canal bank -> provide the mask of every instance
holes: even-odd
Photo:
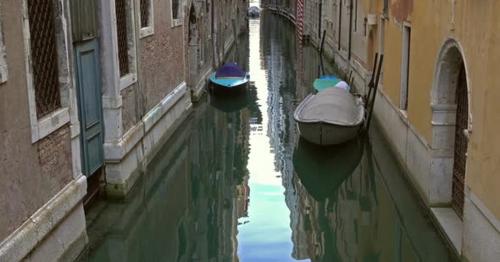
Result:
[[[233,58],[250,70],[252,84],[243,96],[233,98],[208,96],[195,105],[193,111],[145,168],[140,180],[124,201],[100,200],[88,214],[89,247],[81,257],[81,261],[148,261],[152,260],[183,261],[288,261],[299,260],[322,261],[389,260],[410,261],[453,261],[449,251],[435,230],[409,185],[403,178],[403,172],[376,125],[368,141],[356,140],[340,148],[318,149],[300,141],[293,117],[293,110],[306,94],[312,90],[311,81],[317,74],[318,53],[313,48],[296,45],[294,27],[285,20],[265,13],[260,20],[251,20],[248,41],[241,41],[237,53],[242,55]],[[334,73],[336,68],[327,64],[327,72]]]

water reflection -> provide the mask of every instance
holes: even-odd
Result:
[[[250,174],[249,185],[251,189],[249,212],[249,217],[245,219],[246,223],[239,228],[238,241],[239,245],[238,256],[243,261],[285,261],[290,258],[293,247],[291,242],[290,211],[285,203],[289,187],[284,185],[289,178],[287,170],[291,170],[291,163],[288,159],[291,151],[285,149],[291,143],[284,143],[283,138],[289,133],[285,131],[296,128],[290,122],[288,117],[293,106],[287,103],[294,94],[286,92],[294,86],[294,71],[293,67],[294,43],[293,34],[290,34],[291,25],[279,20],[270,21],[263,17],[262,20],[250,20],[249,28],[250,48],[250,76],[256,87],[259,111],[262,112],[262,121],[251,121],[251,125],[249,163],[248,167]],[[283,48],[283,43],[288,46]],[[288,151],[288,156],[283,154]]]
[[[311,89],[312,80],[317,74],[318,55],[313,49],[296,46],[293,27],[283,19],[264,13],[261,20],[250,20],[249,37],[240,39],[238,46],[227,58],[247,67],[250,72],[252,84],[247,91],[238,97],[209,96],[198,104],[194,111],[145,168],[141,181],[125,201],[102,201],[88,215],[90,244],[87,254],[82,257],[82,261],[279,261],[300,260],[323,261],[450,261],[447,249],[422,212],[420,206],[403,178],[403,173],[375,127],[369,143],[364,140],[355,140],[339,147],[321,149],[300,140],[293,119],[293,109]],[[336,68],[325,63],[327,72],[332,73]]]
[[[321,202],[327,200],[334,201],[336,197],[338,188],[342,185],[345,180],[355,173],[355,169],[359,166],[363,151],[363,145],[361,139],[356,139],[342,145],[330,147],[320,147],[304,140],[300,139],[296,148],[294,151],[293,160],[295,171],[301,183],[306,189],[309,195],[313,197],[316,201]]]

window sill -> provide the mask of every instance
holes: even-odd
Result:
[[[70,122],[70,117],[68,108],[61,108],[42,118],[37,121],[32,127],[32,142],[34,143],[44,138],[52,133],[66,124]]]
[[[442,230],[448,238],[457,253],[460,254],[462,249],[463,223],[462,221],[451,208],[431,208],[431,211],[438,223]]]
[[[134,73],[130,73],[120,78],[120,91],[121,91],[131,86],[137,82],[137,75]]]
[[[0,63],[0,84],[6,83],[8,78],[8,73],[7,66],[5,65]]]
[[[148,37],[154,35],[154,30],[153,26],[148,26],[150,27],[145,27],[140,29],[139,33],[139,37],[140,39]]]
[[[172,19],[172,24],[171,28],[176,28],[174,27],[182,26],[183,24],[183,19],[181,18],[177,19]]]
[[[405,119],[408,119],[408,114],[407,110],[401,109],[400,107],[399,112],[401,117]]]

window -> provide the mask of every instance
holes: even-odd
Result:
[[[69,111],[73,101],[70,97],[71,93],[72,75],[69,68],[69,57],[67,37],[67,23],[65,15],[70,10],[65,10],[67,5],[62,4],[62,0],[24,0],[22,9],[24,45],[26,57],[26,73],[32,142],[34,143],[44,138],[60,128],[70,122]]]
[[[181,25],[183,20],[184,15],[183,12],[183,7],[184,1],[182,0],[171,0],[172,14],[172,25],[173,27]]]
[[[0,84],[6,82],[8,77],[8,73],[6,59],[6,52],[3,39],[3,33],[1,21],[0,22]]]
[[[120,80],[120,90],[127,88],[136,82],[136,55],[135,49],[136,47],[134,15],[134,6],[132,0],[115,0],[116,29],[117,41],[118,64]],[[150,7],[148,22],[153,24],[151,8]],[[152,26],[150,31],[146,33],[152,34]],[[136,3],[140,4],[142,0],[141,1]]]
[[[130,73],[128,51],[129,53],[128,43],[128,39],[127,16],[127,5],[126,0],[115,0],[116,8],[116,14],[118,46],[118,54],[119,62],[120,76],[124,76]]]
[[[384,0],[383,13],[384,16],[387,17],[388,17],[389,5],[389,0]]]
[[[153,5],[152,0],[139,0],[140,22],[140,38],[145,37],[153,34],[154,32],[153,28],[154,22],[154,16]]]
[[[30,40],[31,62],[33,78],[33,85],[35,92],[36,109],[37,117],[41,118],[61,107],[61,102],[59,90],[58,56],[57,51],[55,25],[55,17],[54,2],[51,0],[28,0],[28,11]]]
[[[401,78],[401,84],[400,109],[406,111],[408,108],[408,101],[409,79],[409,75],[410,53],[411,31],[411,27],[408,25],[403,25],[403,40],[402,55]]]

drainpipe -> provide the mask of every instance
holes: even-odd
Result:
[[[338,49],[340,52],[341,48],[341,43],[342,25],[342,14],[343,4],[343,0],[340,0],[339,9],[339,23],[338,38]]]
[[[322,26],[322,3],[320,0],[319,7],[318,24],[318,37],[321,38]]]
[[[350,12],[349,31],[348,48],[348,60],[351,60],[352,41],[352,33],[353,15],[353,0],[350,0],[350,4],[349,8]]]
[[[214,4],[214,0],[212,0],[211,3],[211,29],[213,53],[212,61],[213,63],[213,67],[216,68],[217,66],[217,61],[216,56],[217,58],[216,45],[217,41],[216,40],[215,25],[215,21],[214,8],[215,10]]]

